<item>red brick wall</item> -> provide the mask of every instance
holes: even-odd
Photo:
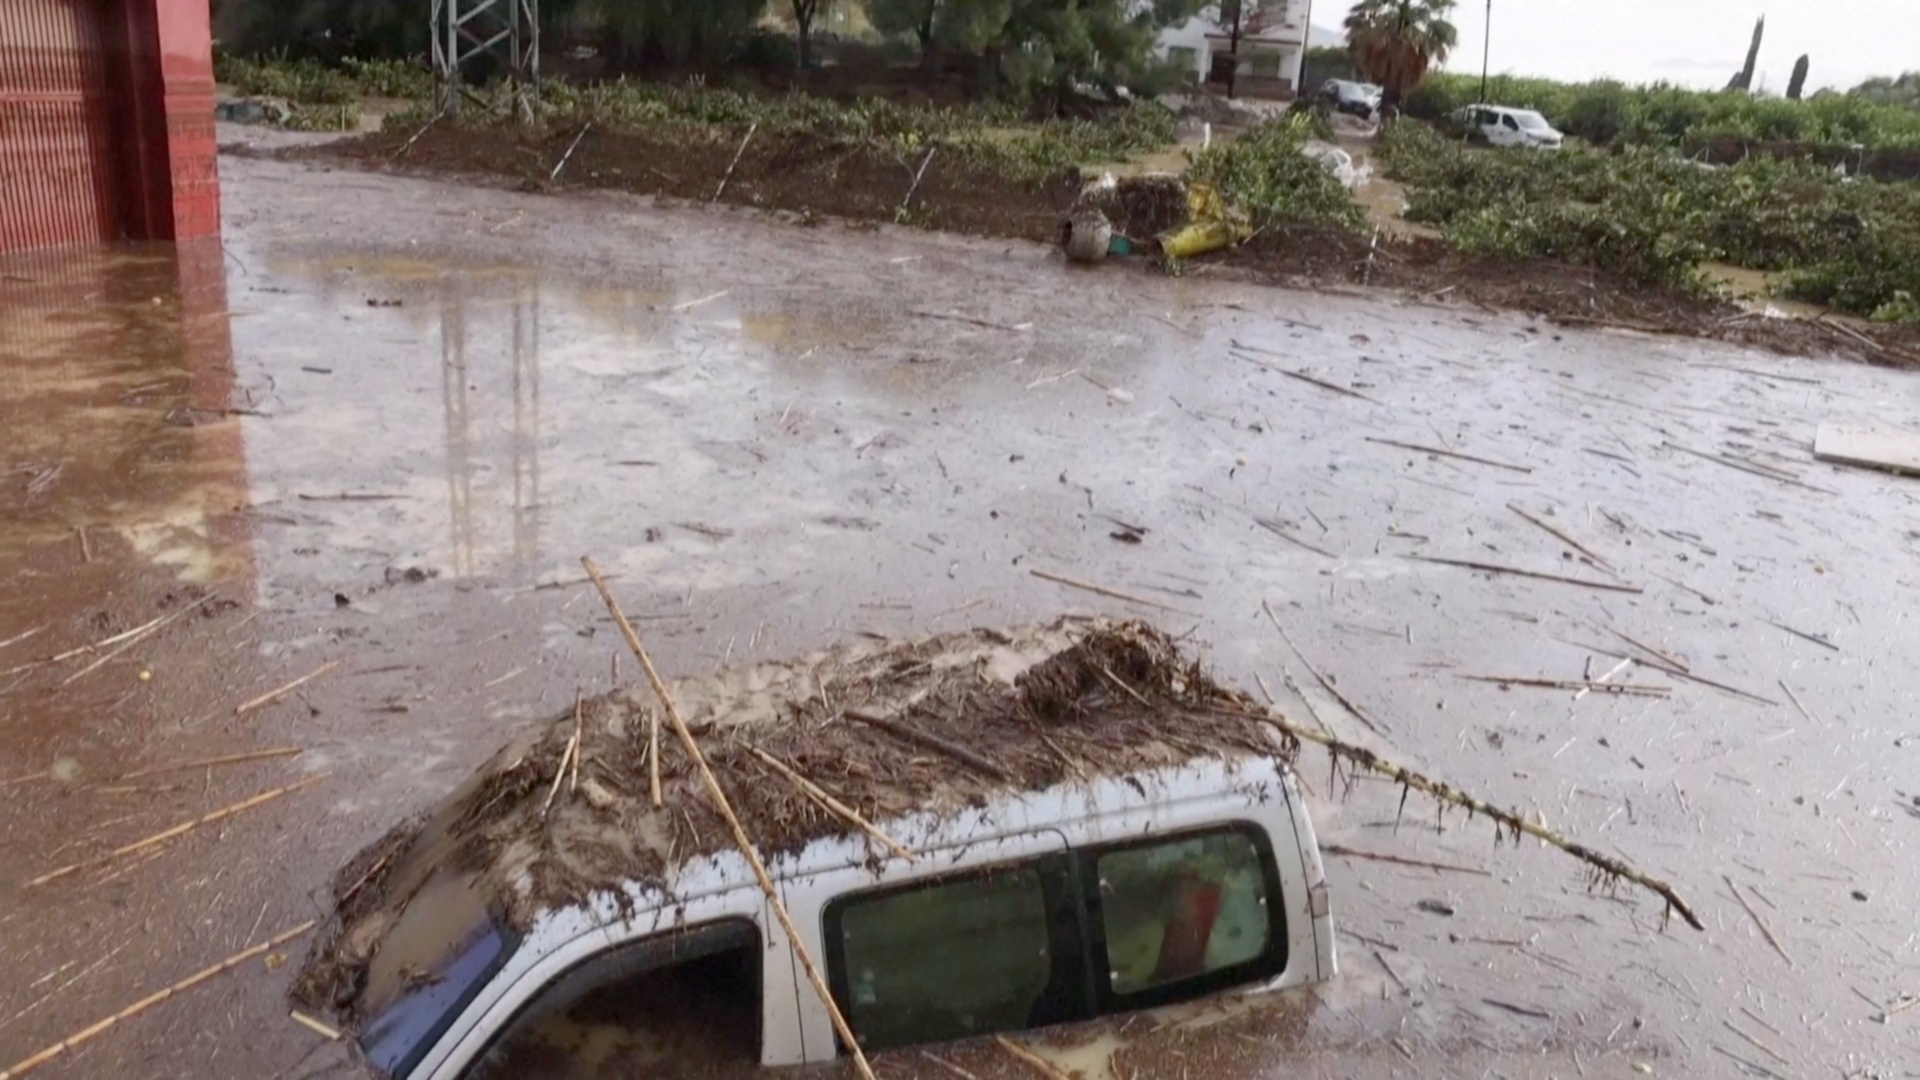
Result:
[[[208,0],[0,0],[0,252],[92,243],[114,239],[177,240],[218,235],[219,193],[213,119],[214,94]]]
[[[215,88],[212,64],[209,0],[143,0],[157,8],[158,49],[165,121],[167,174],[171,188],[172,229],[160,239],[184,240],[218,235],[220,228],[220,198],[214,118]]]
[[[219,234],[219,194],[213,117],[214,93],[208,0],[111,0],[108,9],[119,43],[114,63],[119,98],[130,105],[121,112],[116,138],[121,147],[123,205],[127,205],[127,235],[132,239],[185,240]]]

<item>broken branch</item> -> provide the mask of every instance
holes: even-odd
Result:
[[[193,770],[288,756],[296,756],[304,752],[302,747],[287,746],[265,750],[241,753],[193,761],[152,767],[123,775],[118,780],[125,781],[170,772]]]
[[[123,1020],[128,1019],[247,961],[270,951],[312,930],[317,924],[317,920],[310,920],[265,942],[242,951],[146,997],[110,1016],[45,1048],[0,1072],[0,1080],[16,1080],[50,1061],[92,1039]]]
[[[1569,642],[1594,653],[1619,659],[1630,659],[1641,665],[1677,678],[1707,686],[1754,703],[1777,707],[1781,704],[1769,698],[1700,676],[1682,668],[1669,666],[1661,662],[1641,657],[1633,657],[1614,648]]]
[[[593,122],[589,120],[582,127],[571,142],[561,158],[550,173],[549,178],[550,183],[556,181],[561,172],[566,166],[584,137],[593,126]]]
[[[937,145],[929,147],[928,152],[917,170],[906,194],[896,211],[895,218],[896,223],[904,221],[907,210],[937,150]]]
[[[635,631],[612,595],[603,575],[591,558],[582,557],[584,568],[612,614],[628,645],[641,658],[644,672],[658,695],[666,700],[667,691],[647,656]],[[659,760],[659,716],[657,710],[649,710],[648,750],[650,795],[652,807],[659,810],[663,805]]]
[[[1528,512],[1517,505],[1509,503],[1507,508],[1525,520],[1554,536],[1591,559],[1604,568],[1611,569],[1612,565],[1607,559],[1579,542],[1565,532]]]
[[[235,716],[241,716],[274,703],[301,686],[337,668],[343,662],[336,659],[327,662],[313,672],[236,707]]]
[[[1764,619],[1760,620],[1767,623],[1794,636],[1836,652],[1841,651],[1839,646],[1826,638],[1797,629],[1770,619]]]
[[[1637,594],[1645,592],[1641,587],[1630,585],[1588,580],[1476,561],[1418,555],[1405,556],[1414,560],[1459,567],[1491,573],[1512,575],[1603,590]]]
[[[717,202],[722,195],[754,134],[757,130],[758,124],[756,120],[750,126],[710,201]]]
[[[1754,475],[1799,487],[1827,494],[1838,494],[1831,490],[1808,483],[1791,474],[1769,468],[1757,463],[1734,458],[1726,455],[1715,455],[1670,442],[1665,442],[1667,448],[1678,450],[1701,459]]]
[[[80,861],[44,874],[27,882],[24,887],[32,888],[111,861],[121,856],[135,853],[168,841],[205,825],[214,823],[268,802],[311,786],[326,778],[326,774],[320,774],[295,784],[281,787],[254,796],[90,859]]]
[[[1737,901],[1752,919],[1769,945],[1787,962],[1790,968],[1796,967],[1794,962],[1761,916],[1744,897],[1729,876],[1723,875],[1723,879]]]
[[[842,713],[846,718],[870,725],[926,748],[937,751],[988,775],[1010,783],[1014,777],[998,764],[966,748],[897,720],[846,708]]]
[[[1296,371],[1265,362],[1254,357],[1243,355],[1230,349],[1229,355],[1269,371],[1304,382],[1330,392],[1384,406],[1384,402],[1346,387]],[[1234,341],[1234,348],[1245,350],[1254,348]]]
[[[1603,876],[1630,881],[1658,895],[1693,928],[1704,931],[1705,926],[1670,884],[1652,877],[1626,863],[1588,848],[1508,810],[1501,810],[1454,787],[1387,760],[1371,750],[1298,725],[1248,699],[1240,699],[1240,710],[1217,708],[1221,711],[1270,725],[1293,740],[1316,743],[1350,764],[1383,775],[1407,788],[1419,790],[1441,802],[1486,816],[1513,833],[1532,836],[1589,864]]]
[[[1366,441],[1412,451],[1462,460],[1527,474],[1533,472],[1530,467],[1521,466],[1441,448],[1409,443],[1395,440],[1368,436]]]
[[[1360,850],[1336,844],[1324,844],[1320,846],[1324,853],[1328,854],[1428,869],[1490,877],[1494,876],[1490,871],[1478,868],[1434,862]]]
[[[805,794],[825,808],[860,830],[898,856],[909,862],[918,862],[918,856],[854,810],[776,758],[757,747],[748,747],[749,751],[760,761],[792,783]]]
[[[541,814],[543,818],[547,815],[569,771],[569,766],[579,751],[581,733],[578,726],[579,700],[577,695],[575,710],[576,728],[567,741],[548,792],[543,803]]]
[[[1559,680],[1539,678],[1477,675],[1459,675],[1460,679],[1506,686],[1520,686],[1561,690],[1584,691],[1621,695],[1668,697],[1671,693],[1671,687],[1631,684],[1618,684],[1601,681],[1579,680]]]
[[[341,1032],[317,1019],[297,1010],[291,1010],[288,1015],[293,1021],[309,1029],[329,1041],[339,1041],[342,1037]]]
[[[1283,639],[1306,669],[1339,704],[1377,734],[1384,736],[1383,726],[1343,694],[1332,681],[1315,668],[1279,621],[1264,599],[1261,607]],[[1308,702],[1309,711],[1314,712],[1318,720],[1317,710]]]
[[[1690,670],[1688,665],[1667,653],[1654,648],[1616,629],[1608,628],[1608,632],[1640,650],[1672,667],[1683,671]]]
[[[604,597],[628,637],[628,641],[654,689],[689,759],[693,762],[707,792],[728,825],[737,848],[748,863],[812,985],[826,1009],[841,1042],[848,1049],[863,1080],[877,1079],[857,1038],[835,1000],[756,849],[742,825],[692,733],[637,635],[633,633],[608,592],[600,585]],[[591,558],[583,557],[582,563],[600,586],[598,570]]]
[[[996,1035],[995,1040],[1008,1054],[1029,1066],[1049,1080],[1071,1080],[1071,1078],[1051,1063],[1002,1035]]]
[[[1308,551],[1330,559],[1338,559],[1333,554],[1291,535],[1279,527],[1277,523],[1265,519],[1255,518],[1255,523],[1284,540]]]
[[[1035,577],[1097,594],[1178,614],[1192,614],[1157,602],[1111,588],[1038,569],[1033,569],[1029,571]]]

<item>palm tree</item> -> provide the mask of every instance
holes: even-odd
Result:
[[[1351,54],[1364,77],[1382,86],[1384,105],[1397,108],[1403,97],[1423,80],[1431,67],[1442,63],[1457,42],[1457,29],[1447,18],[1455,6],[1455,0],[1359,0],[1345,21]]]

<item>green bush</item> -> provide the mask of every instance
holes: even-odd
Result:
[[[431,96],[433,83],[432,73],[423,58],[407,59],[363,60],[349,57],[342,61],[342,68],[362,96],[420,100]]]
[[[311,59],[289,60],[283,57],[251,59],[220,54],[216,56],[215,75],[218,82],[231,85],[243,95],[278,97],[297,104],[345,104],[357,100],[359,93],[355,82],[344,72]]]
[[[1904,313],[1900,294],[1920,295],[1920,186],[1845,179],[1817,166],[1759,158],[1726,169],[1699,166],[1668,151],[1636,146],[1610,152],[1572,147],[1553,153],[1470,149],[1417,123],[1400,123],[1382,133],[1376,156],[1389,175],[1407,185],[1407,219],[1434,225],[1461,251],[1500,258],[1549,258],[1590,265],[1639,283],[1697,287],[1697,264],[1712,259],[1760,270],[1789,271],[1788,295],[1860,315]]]
[[[917,154],[936,142],[951,152],[987,161],[1019,179],[1040,179],[1083,165],[1120,160],[1170,145],[1174,140],[1174,116],[1166,109],[1149,103],[1112,111],[1096,120],[1056,120],[1027,125],[1019,111],[1004,103],[983,103],[962,108],[907,105],[878,98],[846,103],[798,93],[771,99],[722,90],[620,80],[586,87],[554,86],[543,96],[543,112],[553,121],[567,123],[586,118],[632,126],[680,125],[741,131],[755,123],[763,133],[802,134],[830,141],[875,146],[897,154]]]
[[[366,96],[422,100],[432,93],[432,77],[423,59],[403,60],[364,60],[348,57],[334,67],[311,58],[290,59],[283,55],[249,58],[221,52],[215,55],[215,79],[246,96],[266,96],[282,98],[296,105],[349,105]]]
[[[1701,92],[1663,84],[1631,87],[1610,79],[1572,85],[1538,78],[1493,77],[1486,93],[1489,103],[1536,109],[1567,134],[1596,144],[1676,146],[1723,138],[1753,141],[1785,141],[1874,148],[1920,147],[1920,111],[1855,95],[1823,94],[1801,102],[1733,92]],[[1462,106],[1480,101],[1479,77],[1444,73],[1431,76],[1407,98],[1402,110],[1411,117],[1433,121]]]
[[[1285,116],[1264,123],[1230,142],[1219,142],[1205,150],[1190,154],[1189,179],[1216,187],[1231,204],[1249,212],[1256,227],[1281,224],[1333,225],[1358,230],[1365,218],[1345,187],[1317,161],[1300,152],[1311,131],[1308,120]]]

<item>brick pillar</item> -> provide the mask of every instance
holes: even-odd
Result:
[[[212,63],[209,0],[146,0],[156,6],[160,70],[163,86],[168,173],[171,188],[172,230],[165,238],[179,241],[216,236],[220,233],[220,197],[214,117],[215,87]]]
[[[113,0],[114,18],[121,36],[115,83],[124,88],[128,106],[118,118],[127,234],[133,239],[181,241],[220,234],[219,188],[213,114],[215,99],[208,0]]]

